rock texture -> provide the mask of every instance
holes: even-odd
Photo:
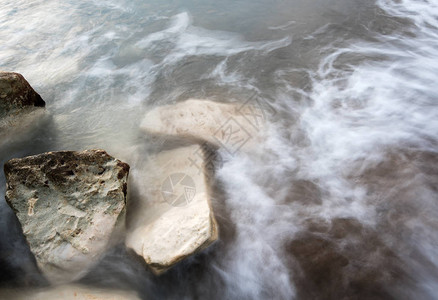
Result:
[[[8,161],[4,167],[7,183],[6,199],[20,221],[25,236],[32,252],[35,256],[39,267],[49,280],[56,282],[75,279],[84,272],[92,261],[99,256],[105,248],[118,219],[125,207],[127,190],[127,181],[129,170],[128,165],[110,156],[103,150],[89,150],[81,152],[66,151],[60,152],[51,152]]]
[[[141,300],[135,293],[126,291],[110,290],[96,289],[88,287],[76,285],[66,285],[64,286],[59,286],[47,289],[35,289],[22,292],[11,290],[6,290],[0,291],[0,295],[1,299],[20,300],[24,299],[29,300]]]
[[[0,72],[0,118],[19,113],[22,110],[27,108],[44,107],[45,103],[38,93],[37,94],[34,90],[21,74],[10,72]]]
[[[172,105],[157,107],[148,112],[145,116],[141,124],[141,129],[150,134],[176,136],[184,138],[190,138],[196,141],[206,141],[218,147],[222,147],[229,152],[233,154],[241,149],[247,149],[253,147],[257,144],[264,132],[268,110],[260,106],[246,103],[242,104],[234,104],[220,103],[207,100],[191,99]]]
[[[217,239],[218,235],[217,225],[210,204],[211,194],[208,187],[205,165],[204,153],[199,144],[162,152],[152,157],[147,167],[148,173],[146,177],[142,179],[142,184],[149,189],[144,194],[149,195],[138,206],[132,216],[132,224],[127,237],[126,243],[127,247],[132,249],[145,260],[155,274],[161,274],[181,260],[207,247]]]
[[[17,73],[5,72],[0,72],[0,147],[6,145],[10,145],[19,140],[26,139],[27,134],[39,129],[46,119],[44,114],[45,110],[41,109],[45,104],[40,95],[36,93],[23,76]]]

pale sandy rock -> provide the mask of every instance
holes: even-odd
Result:
[[[214,242],[218,236],[217,226],[210,203],[211,194],[208,185],[203,151],[198,144],[162,152],[150,158],[147,168],[147,173],[141,180],[141,184],[147,188],[146,196],[132,215],[131,225],[126,242],[127,247],[132,249],[145,260],[155,274],[160,274],[168,269],[181,260],[195,253],[204,249]]]
[[[67,151],[46,153],[8,161],[4,167],[7,183],[6,200],[17,216],[22,226],[23,232],[40,269],[51,282],[69,281],[78,278],[98,257],[105,250],[118,218],[124,211],[127,189],[128,165],[110,156],[104,150],[88,150],[81,152]]]
[[[196,141],[206,141],[218,147],[221,147],[233,154],[242,149],[247,150],[257,145],[264,133],[268,111],[260,106],[248,103],[239,104],[231,103],[220,103],[207,100],[190,99],[173,105],[170,105],[157,107],[149,111],[145,116],[140,126],[142,130],[150,134],[176,136],[186,138],[190,138]]]
[[[136,293],[130,291],[108,290],[101,289],[76,285],[64,285],[55,287],[42,289],[32,289],[27,291],[5,290],[0,291],[0,299],[20,300],[24,299],[29,300],[140,300]]]
[[[37,94],[34,90],[21,74],[16,73],[12,72],[4,72],[0,71],[0,118],[4,117],[8,115],[17,113],[26,108],[40,107],[44,107],[45,103],[38,93]]]

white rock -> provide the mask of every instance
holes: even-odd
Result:
[[[29,300],[141,300],[135,293],[127,291],[112,290],[108,290],[93,288],[77,285],[63,285],[55,287],[42,289],[32,289],[27,291],[5,290],[0,291],[0,299],[20,300],[24,299]]]
[[[178,262],[188,256],[208,247],[218,236],[217,226],[210,203],[211,193],[208,186],[203,151],[199,145],[190,146],[162,152],[150,158],[145,176],[141,179],[141,183],[144,187],[148,187],[144,194],[147,195],[136,208],[135,213],[131,212],[132,216],[131,225],[126,242],[127,247],[132,249],[145,260],[155,274],[161,274]]]
[[[110,156],[104,150],[89,150],[81,152],[67,151],[46,153],[8,161],[4,166],[7,183],[6,200],[14,211],[22,226],[23,232],[32,252],[35,256],[38,266],[46,277],[53,282],[69,281],[78,278],[99,256],[105,249],[118,219],[124,210],[127,190],[128,165]]]
[[[269,111],[259,105],[250,104],[246,103],[242,104],[236,104],[220,103],[207,100],[191,99],[172,105],[157,107],[149,111],[145,116],[140,126],[142,130],[150,134],[176,136],[184,138],[190,138],[196,141],[206,141],[218,147],[222,147],[229,152],[233,154],[241,149],[246,150],[257,145],[265,131],[265,126],[267,115]]]

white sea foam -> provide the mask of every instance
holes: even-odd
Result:
[[[355,218],[366,226],[376,226],[380,221],[378,211],[380,205],[367,195],[367,188],[358,182],[356,175],[385,161],[387,151],[391,149],[432,152],[437,154],[438,128],[437,87],[438,71],[438,3],[434,1],[403,1],[396,3],[389,1],[378,1],[379,5],[389,14],[413,20],[417,28],[411,30],[415,37],[407,38],[396,32],[391,35],[376,35],[379,40],[374,43],[357,41],[346,47],[339,49],[332,45],[323,51],[331,53],[322,58],[319,69],[315,72],[307,71],[312,79],[312,88],[309,92],[298,89],[289,82],[283,81],[284,89],[280,89],[277,98],[289,106],[285,113],[290,115],[299,114],[298,127],[283,128],[278,124],[278,131],[286,130],[283,136],[290,136],[299,129],[304,133],[309,146],[303,147],[292,144],[293,140],[270,139],[262,146],[265,151],[274,151],[278,156],[264,157],[236,157],[227,162],[219,172],[220,178],[225,182],[228,193],[228,206],[232,207],[232,218],[239,232],[231,261],[224,272],[231,282],[236,279],[230,274],[236,273],[251,274],[258,273],[260,278],[265,275],[258,272],[258,266],[265,264],[259,258],[269,256],[267,269],[278,267],[277,274],[287,275],[281,261],[282,254],[278,247],[281,241],[278,237],[283,231],[293,235],[307,217],[318,217],[326,221],[339,217]],[[436,291],[435,277],[431,277],[418,262],[412,261],[398,248],[408,244],[426,256],[438,268],[436,222],[429,223],[437,217],[436,191],[424,186],[420,175],[404,185],[422,194],[408,200],[407,205],[418,206],[428,221],[424,222],[412,216],[404,229],[398,228],[407,232],[414,232],[415,240],[394,240],[393,232],[380,237],[422,278],[423,291],[433,298]],[[288,184],[283,180],[296,166],[297,161],[300,168],[294,177],[315,182],[324,191],[321,205],[315,206],[302,204],[284,207],[280,205],[283,194],[281,187],[273,198],[265,192],[274,181]],[[281,90],[297,92],[309,99],[311,104],[298,107],[296,101]],[[352,64],[346,70],[345,65],[337,63],[345,57],[370,57],[365,62]],[[270,279],[275,281],[279,295],[290,297],[293,293],[293,288],[282,284],[281,280]],[[228,84],[239,81],[224,76],[224,61],[215,71],[218,79]],[[242,289],[257,291],[260,285],[249,279]],[[320,34],[327,30],[326,25],[315,33]],[[278,82],[282,81],[281,75],[287,70],[278,73]],[[268,247],[271,251],[265,252],[263,247]],[[289,70],[293,72],[304,70]]]
[[[166,42],[166,52],[168,52],[160,66],[165,65],[173,65],[183,58],[195,55],[210,55],[224,57],[247,51],[258,51],[269,52],[279,48],[288,46],[291,42],[291,38],[287,37],[279,40],[260,42],[250,42],[243,40],[240,35],[229,32],[207,30],[202,28],[191,25],[192,21],[190,16],[186,11],[173,17],[170,27],[158,32],[151,34],[139,41],[136,45],[141,48],[148,49],[159,47],[159,43]]]

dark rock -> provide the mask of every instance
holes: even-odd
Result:
[[[336,218],[328,222],[317,219],[310,221],[306,230],[298,234],[287,246],[287,252],[292,255],[293,259],[291,263],[294,270],[294,281],[296,285],[299,299],[396,299],[390,292],[400,281],[409,282],[408,275],[401,267],[402,262],[392,250],[379,238],[378,233],[371,228],[366,227],[356,220],[351,218]]]
[[[32,107],[45,107],[45,103],[39,94],[35,92],[35,91],[21,74],[10,72],[0,72],[0,118],[2,118],[9,115],[18,113],[25,108]]]

